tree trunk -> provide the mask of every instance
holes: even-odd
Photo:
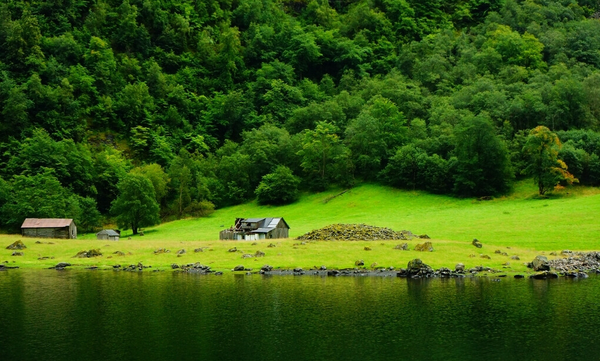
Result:
[[[137,235],[138,233],[138,227],[136,225],[132,224],[132,227],[133,235]]]

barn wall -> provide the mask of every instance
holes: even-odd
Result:
[[[59,238],[66,239],[70,238],[69,235],[69,227],[65,227],[63,228],[30,228],[22,229],[22,235],[25,237],[51,238]]]

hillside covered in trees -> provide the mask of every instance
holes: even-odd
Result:
[[[179,0],[13,0],[0,3],[0,229],[17,231],[25,217],[73,217],[82,230],[92,230],[106,220],[116,220],[121,226],[136,228],[169,219],[209,214],[214,208],[240,203],[258,196],[259,202],[273,204],[294,201],[298,189],[321,190],[333,185],[348,187],[358,181],[377,181],[397,187],[464,196],[492,196],[509,192],[513,179],[531,175],[542,194],[569,183],[600,186],[600,10],[599,0]]]

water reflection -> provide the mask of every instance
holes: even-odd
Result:
[[[0,350],[3,360],[43,360],[75,355],[77,360],[262,360],[482,360],[538,359],[553,360],[596,358],[599,314],[600,278],[575,281],[563,279],[550,281],[475,279],[412,280],[393,278],[272,277],[227,275],[221,277],[165,273],[84,272],[24,271],[0,272]]]

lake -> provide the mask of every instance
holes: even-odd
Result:
[[[369,360],[588,360],[600,358],[600,277],[592,276],[588,279],[528,280],[484,278],[413,280],[401,278],[232,275],[209,276],[160,272],[135,273],[104,271],[12,270],[0,273],[0,360]]]

